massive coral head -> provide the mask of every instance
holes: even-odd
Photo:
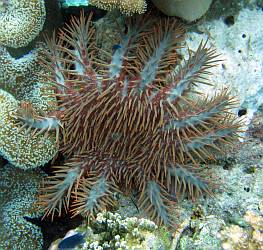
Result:
[[[169,18],[151,19],[147,16],[128,18],[126,22],[127,28],[125,32],[120,32],[119,42],[107,51],[101,51],[96,44],[95,29],[90,16],[86,18],[82,12],[80,19],[73,17],[71,23],[59,32],[58,38],[54,37],[47,42],[49,48],[44,63],[50,71],[47,79],[56,85],[63,128],[63,142],[60,149],[67,159],[63,166],[59,166],[52,176],[47,180],[41,199],[47,215],[61,213],[61,209],[69,210],[73,201],[73,213],[93,214],[111,204],[114,192],[124,192],[136,190],[140,207],[159,223],[172,224],[171,213],[175,201],[186,196],[195,199],[203,194],[212,195],[211,189],[215,184],[213,176],[201,163],[216,157],[224,145],[236,140],[240,124],[231,112],[236,103],[227,89],[221,90],[210,98],[201,94],[196,90],[199,84],[212,85],[207,78],[210,68],[215,66],[219,61],[218,56],[213,48],[208,47],[206,43],[201,42],[196,52],[189,51],[189,58],[180,62],[178,50],[182,45],[184,34],[184,27],[175,19]],[[109,61],[98,58],[99,51],[109,57]]]

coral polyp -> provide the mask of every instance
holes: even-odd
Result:
[[[61,145],[61,151],[66,159],[64,165],[54,167],[54,174],[47,179],[39,201],[44,206],[45,216],[61,215],[63,209],[70,210],[74,214],[92,215],[113,204],[114,192],[128,193],[136,190],[138,206],[159,224],[173,224],[172,208],[178,199],[187,196],[194,200],[203,194],[211,195],[215,180],[209,170],[201,164],[208,160],[213,160],[225,145],[237,140],[240,123],[230,111],[237,103],[226,88],[211,97],[204,96],[197,91],[197,84],[211,84],[207,78],[210,68],[215,66],[219,60],[215,50],[202,41],[196,52],[189,51],[189,59],[180,62],[178,51],[184,39],[184,28],[175,18],[154,19],[149,16],[141,16],[127,19],[125,32],[120,32],[119,43],[114,45],[112,51],[102,51],[96,44],[94,27],[90,16],[86,18],[82,13],[79,19],[73,17],[70,25],[60,31],[58,37],[54,36],[46,42],[49,48],[43,58],[43,62],[50,71],[46,78],[55,85],[59,104],[60,121],[63,127]],[[102,52],[109,57],[109,61],[98,58]]]

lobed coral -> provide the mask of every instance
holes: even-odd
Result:
[[[20,94],[18,93],[30,85],[34,85],[36,79],[33,79],[32,76],[38,69],[38,58],[39,50],[35,49],[31,51],[27,54],[19,58],[12,57],[6,48],[1,46],[0,49],[0,60],[1,64],[0,69],[0,88],[16,96]]]
[[[20,106],[20,102],[15,99],[12,95],[5,91],[0,89],[0,112],[1,116],[0,123],[0,154],[10,162],[16,166],[24,169],[28,169],[36,167],[44,164],[54,157],[57,151],[56,139],[53,133],[47,137],[42,134],[35,134],[34,137],[29,129],[23,129],[16,117],[19,109],[21,113]]]
[[[42,29],[44,24],[46,15],[45,4],[44,0],[30,0],[32,1],[24,0],[10,0],[6,1],[4,0],[0,0],[2,7],[0,13],[0,45],[10,47],[16,48],[25,46],[35,38],[39,33]]]
[[[0,154],[16,166],[24,169],[37,167],[44,164],[54,157],[58,148],[57,144],[58,140],[58,130],[59,124],[57,119],[52,119],[52,116],[44,117],[52,113],[56,107],[56,100],[52,95],[53,91],[47,85],[43,85],[41,77],[44,70],[39,64],[39,52],[42,48],[37,48],[25,55],[19,58],[13,58],[9,53],[6,48],[0,46],[0,91],[1,99],[0,103],[1,117],[0,124],[1,122],[0,135],[1,140],[0,147]],[[49,130],[56,130],[56,136],[53,134],[43,133]],[[38,131],[33,132],[29,131],[32,126]],[[42,122],[37,124],[38,128],[35,127],[36,121],[40,122],[40,118]],[[57,126],[54,128],[54,123]]]
[[[49,49],[42,60],[50,72],[47,76],[47,81],[57,85],[57,95],[59,102],[59,111],[64,132],[60,150],[66,158],[64,165],[54,167],[54,173],[46,181],[39,200],[45,211],[45,216],[50,215],[61,214],[63,209],[70,210],[75,215],[80,214],[91,216],[113,204],[115,192],[129,193],[135,190],[139,207],[158,223],[173,224],[172,210],[176,201],[186,196],[194,200],[201,195],[212,195],[212,188],[216,186],[212,173],[203,163],[214,159],[224,146],[236,140],[240,124],[236,117],[230,112],[235,103],[227,89],[221,90],[212,97],[201,95],[196,88],[198,84],[211,84],[208,80],[209,69],[217,64],[219,60],[214,49],[206,47],[206,43],[201,42],[197,52],[189,51],[189,58],[181,63],[177,51],[184,37],[184,27],[175,19],[154,19],[147,15],[128,19],[126,33],[121,33],[118,44],[113,45],[112,51],[103,51],[109,57],[109,61],[103,61],[97,57],[99,50],[94,37],[95,30],[92,24],[91,17],[85,18],[83,13],[79,19],[73,18],[71,24],[61,30],[58,39],[54,36],[47,42]]]
[[[165,246],[159,232],[158,228],[154,222],[146,219],[139,219],[135,217],[123,218],[117,213],[103,212],[97,215],[96,219],[89,226],[85,224],[73,230],[69,231],[65,237],[61,240],[58,240],[51,245],[50,249],[55,250],[62,248],[68,248],[70,242],[71,244],[73,240],[72,238],[77,235],[80,236],[81,240],[75,240],[75,245],[74,249],[102,249],[106,250],[107,249],[113,250],[122,249],[133,250],[131,249],[144,250],[148,250],[166,249],[167,246]]]
[[[40,228],[27,220],[26,218],[31,218],[40,217],[41,213],[33,209],[33,205],[36,201],[36,195],[39,187],[44,176],[44,173],[39,170],[28,170],[26,171],[18,169],[8,164],[5,166],[0,166],[0,171],[1,175],[0,182],[0,197],[1,201],[0,206],[0,249],[11,249],[18,250],[23,249],[34,250],[38,250],[42,249],[43,237]]]

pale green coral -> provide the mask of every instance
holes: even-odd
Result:
[[[19,102],[10,94],[0,89],[0,112],[1,116],[0,123],[0,154],[10,162],[16,166],[24,169],[28,169],[36,167],[44,164],[54,157],[57,151],[57,145],[55,141],[55,135],[51,132],[47,138],[42,134],[32,136],[32,131],[26,131],[25,129],[21,129],[21,126],[14,117],[19,106]]]
[[[30,86],[34,84],[34,80],[32,76],[38,67],[37,63],[39,58],[39,50],[35,49],[23,56],[17,59],[11,56],[5,47],[0,46],[0,88],[16,96],[24,88]]]
[[[21,128],[22,124],[18,124],[18,120],[14,119],[17,109],[21,101],[30,103],[39,114],[48,113],[56,109],[56,101],[55,97],[52,97],[52,91],[49,84],[43,82],[40,76],[43,70],[38,61],[41,48],[35,49],[18,59],[12,57],[5,47],[0,47],[0,110],[1,114],[0,141],[0,154],[16,166],[27,169],[42,165],[49,161],[56,154],[58,147],[57,147],[54,134],[50,133],[46,138],[42,135],[32,136],[32,131],[25,132],[27,130]]]
[[[39,170],[29,170],[25,171],[14,167],[10,165],[0,166],[0,174],[1,172],[0,184],[0,249],[4,249],[21,250],[21,249],[34,250],[42,249],[43,237],[40,228],[25,219],[25,217],[32,218],[41,216],[40,213],[33,209],[33,205],[36,201],[36,196],[38,189],[45,174]]]
[[[71,236],[77,233],[84,235],[84,243],[78,245],[73,249],[83,249],[92,250],[96,249],[111,250],[147,250],[168,249],[167,244],[164,243],[164,239],[160,236],[168,237],[164,231],[163,227],[161,234],[155,223],[147,219],[132,217],[124,219],[117,213],[104,212],[98,214],[96,220],[89,224],[91,225],[85,224],[73,230],[69,231],[67,235],[62,240],[58,240],[51,245],[50,249],[54,250],[58,249],[59,243]]]
[[[0,88],[12,94],[17,100],[22,101],[26,101],[32,103],[34,107],[37,111],[43,111],[47,112],[51,111],[56,110],[56,99],[52,97],[52,93],[51,86],[42,79],[40,75],[44,75],[45,73],[43,67],[39,64],[40,56],[42,48],[40,47],[33,50],[19,58],[15,58],[11,56],[6,48],[0,46]]]
[[[25,46],[35,38],[39,33],[42,29],[44,24],[46,15],[45,4],[45,0],[8,0],[4,8],[2,6],[0,13],[0,44],[4,46],[16,48]]]

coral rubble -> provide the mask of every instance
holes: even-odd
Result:
[[[242,227],[238,225],[231,225],[224,228],[220,233],[221,238],[222,242],[222,248],[225,250],[246,250],[263,249],[263,234],[262,230],[263,226],[262,210],[260,215],[255,212],[251,211],[247,211],[244,217],[245,222],[249,225]]]

